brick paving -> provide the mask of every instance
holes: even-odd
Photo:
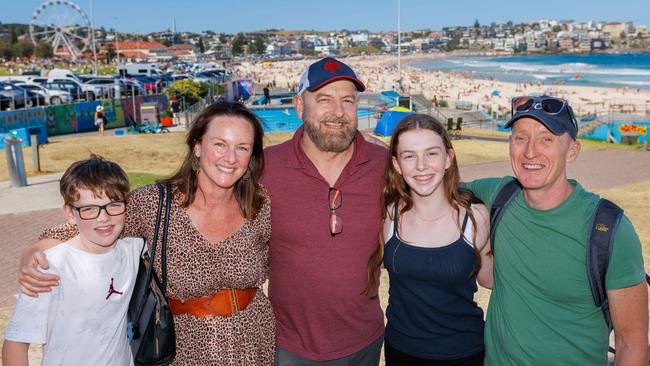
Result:
[[[61,209],[51,209],[21,213],[0,215],[0,267],[2,271],[0,275],[0,307],[13,306],[15,303],[15,296],[17,288],[16,273],[19,259],[23,249],[28,245],[36,240],[43,229],[55,225],[66,222]]]

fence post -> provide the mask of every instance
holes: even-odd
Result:
[[[22,139],[17,138],[15,134],[14,135],[5,139],[5,149],[8,168],[12,187],[19,187],[26,186],[27,184],[25,173],[24,162],[22,152]]]
[[[38,135],[36,134],[31,134],[30,137],[32,151],[33,169],[34,172],[40,172],[40,157],[39,152]]]

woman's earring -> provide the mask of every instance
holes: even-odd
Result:
[[[249,180],[251,176],[250,169],[247,169],[245,173],[242,177],[241,180],[245,182]]]
[[[193,171],[198,173],[198,172],[200,169],[200,158],[199,158],[195,156],[193,160],[192,158],[191,165]]]

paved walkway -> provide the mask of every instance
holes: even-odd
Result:
[[[568,165],[568,176],[578,180],[587,190],[598,190],[627,185],[650,180],[650,152],[615,150],[582,151],[575,163]],[[482,163],[460,166],[461,179],[467,181],[484,177],[496,177],[506,175],[512,175],[512,169],[509,161]]]

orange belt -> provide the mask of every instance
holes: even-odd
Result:
[[[252,300],[257,292],[257,288],[243,289],[245,290],[235,289],[224,289],[219,291],[212,295],[191,299],[184,301],[172,298],[168,298],[168,303],[173,315],[189,314],[196,316],[230,316],[244,310]]]

